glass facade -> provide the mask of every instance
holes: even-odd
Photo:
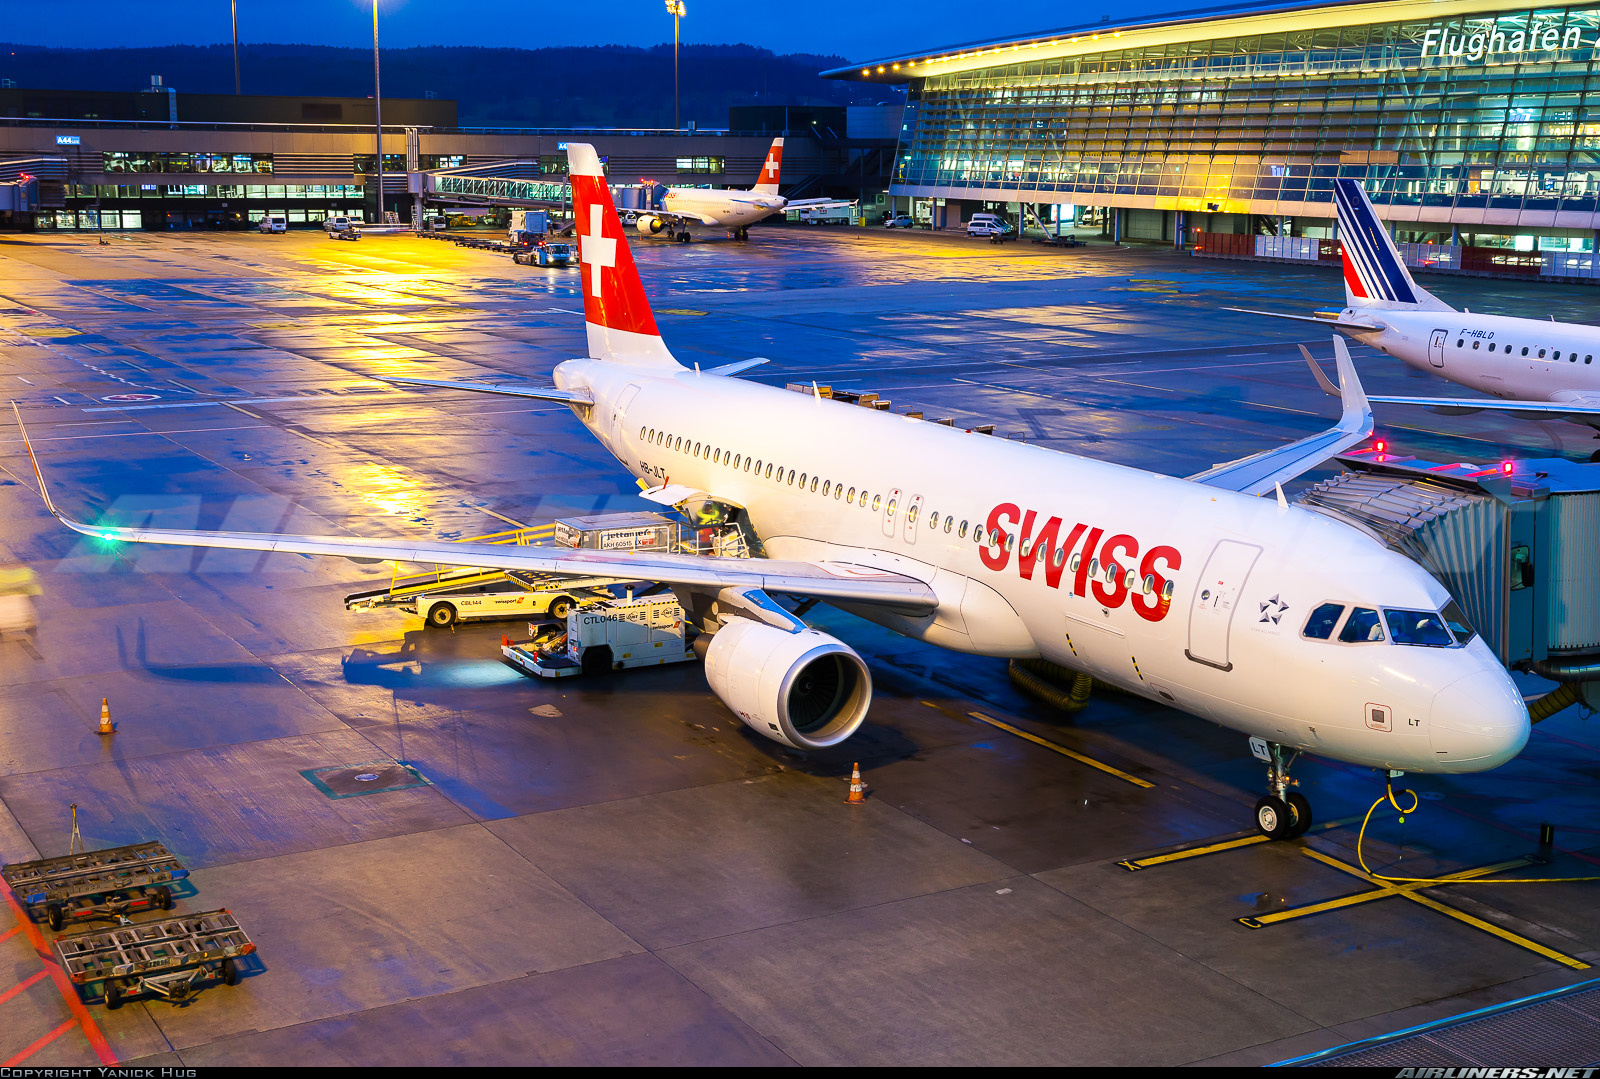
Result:
[[[237,153],[103,152],[103,168],[106,173],[254,173],[269,174],[273,172],[272,154]]]
[[[1218,18],[1114,35],[1130,39],[1108,50],[913,76],[891,194],[1330,217],[1334,177],[1359,177],[1378,204],[1417,206],[1416,220],[1600,226],[1600,4],[1499,8],[1439,18],[1375,21],[1398,4],[1298,8],[1295,30],[1215,37]],[[1317,27],[1317,16],[1348,24],[1354,11],[1371,11],[1372,23]]]

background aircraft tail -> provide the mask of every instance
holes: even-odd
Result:
[[[682,367],[666,347],[660,335],[597,155],[591,144],[568,143],[568,151],[573,210],[580,253],[580,266],[589,355],[593,358],[643,366]]]
[[[1343,267],[1347,306],[1353,308],[1454,310],[1414,282],[1388,232],[1377,216],[1359,181],[1348,179],[1335,179],[1335,188],[1339,233],[1343,249]]]
[[[762,194],[778,194],[784,139],[780,137],[774,139],[752,192]]]

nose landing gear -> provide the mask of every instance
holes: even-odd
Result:
[[[1287,789],[1296,783],[1289,775],[1291,763],[1301,754],[1299,749],[1289,749],[1278,743],[1271,743],[1253,736],[1250,741],[1253,754],[1268,763],[1267,779],[1270,793],[1256,802],[1255,819],[1258,830],[1269,839],[1297,838],[1308,830],[1313,820],[1310,802],[1300,793]]]

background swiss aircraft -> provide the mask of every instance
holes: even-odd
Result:
[[[1467,398],[1374,396],[1373,402],[1424,406],[1451,413],[1468,413],[1488,409],[1539,418],[1565,419],[1600,429],[1600,328],[1578,324],[1458,311],[1417,285],[1358,181],[1340,178],[1335,185],[1347,307],[1333,318],[1247,311],[1327,325],[1422,370],[1494,396],[1497,400]],[[1318,367],[1312,366],[1325,390],[1335,392]],[[1600,450],[1590,458],[1600,462]]]
[[[396,382],[563,401],[654,497],[742,530],[757,558],[589,551],[463,543],[86,526],[46,503],[69,528],[111,540],[329,555],[656,581],[671,585],[695,626],[712,690],[754,732],[799,749],[836,745],[859,729],[871,701],[871,674],[854,649],[804,623],[780,598],[821,599],[910,636],[962,651],[998,657],[1040,657],[1252,736],[1269,762],[1267,794],[1256,804],[1256,825],[1270,837],[1300,834],[1311,824],[1311,807],[1291,786],[1289,764],[1304,751],[1382,769],[1464,773],[1492,768],[1516,755],[1528,738],[1529,716],[1507,672],[1430,574],[1359,529],[1284,500],[1280,484],[1369,435],[1373,419],[1341,340],[1336,339],[1344,415],[1327,431],[1180,479],[730,378],[750,362],[702,372],[679,364],[661,338],[593,147],[571,144],[570,173],[578,220],[589,356],[558,365],[553,388],[392,379]]]
[[[790,209],[821,209],[851,206],[849,202],[824,198],[789,200],[778,194],[784,138],[774,138],[755,185],[750,190],[674,187],[665,191],[662,210],[640,213],[634,224],[640,233],[655,234],[668,229],[681,238],[688,237],[687,227],[690,222],[726,228],[737,238],[746,240],[748,225]]]

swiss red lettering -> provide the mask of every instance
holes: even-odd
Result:
[[[1023,519],[1018,536],[1018,569],[1022,578],[1030,580],[1038,552],[1029,543],[1037,513],[1033,510],[1028,510]]]
[[[1022,514],[1017,504],[1005,503],[996,506],[989,514],[985,529],[990,536],[999,531],[1000,544],[992,545],[986,541],[979,548],[980,557],[985,566],[992,570],[998,571],[1004,569],[1009,559],[1010,553],[1007,542],[1007,531],[1005,526],[1008,521],[1015,522]]]
[[[1079,596],[1086,596],[1085,588],[1093,555],[1103,533],[1103,529],[1093,528],[1089,533],[1080,553],[1080,561],[1075,573],[1074,581],[1073,594]]]
[[[1117,555],[1123,551],[1130,562],[1137,557],[1138,543],[1134,537],[1124,534],[1116,534],[1107,541],[1100,553],[1101,573],[1093,582],[1093,591],[1097,599],[1108,607],[1118,607],[1127,599],[1128,587],[1125,578],[1125,567]]]
[[[1155,546],[1145,553],[1139,569],[1141,579],[1153,576],[1153,589],[1147,594],[1137,591],[1132,598],[1133,609],[1144,619],[1154,622],[1163,619],[1170,609],[1170,600],[1163,594],[1169,578],[1166,574],[1181,568],[1181,552],[1170,546]]]
[[[1087,528],[1086,524],[1079,523],[1072,528],[1066,540],[1060,545],[1063,554],[1058,562],[1053,554],[1047,556],[1045,575],[1045,581],[1050,588],[1059,588],[1062,575],[1068,560],[1068,556],[1075,547]],[[1048,533],[1053,544],[1060,522],[1058,518],[1052,518],[1040,534],[1041,542]]]

